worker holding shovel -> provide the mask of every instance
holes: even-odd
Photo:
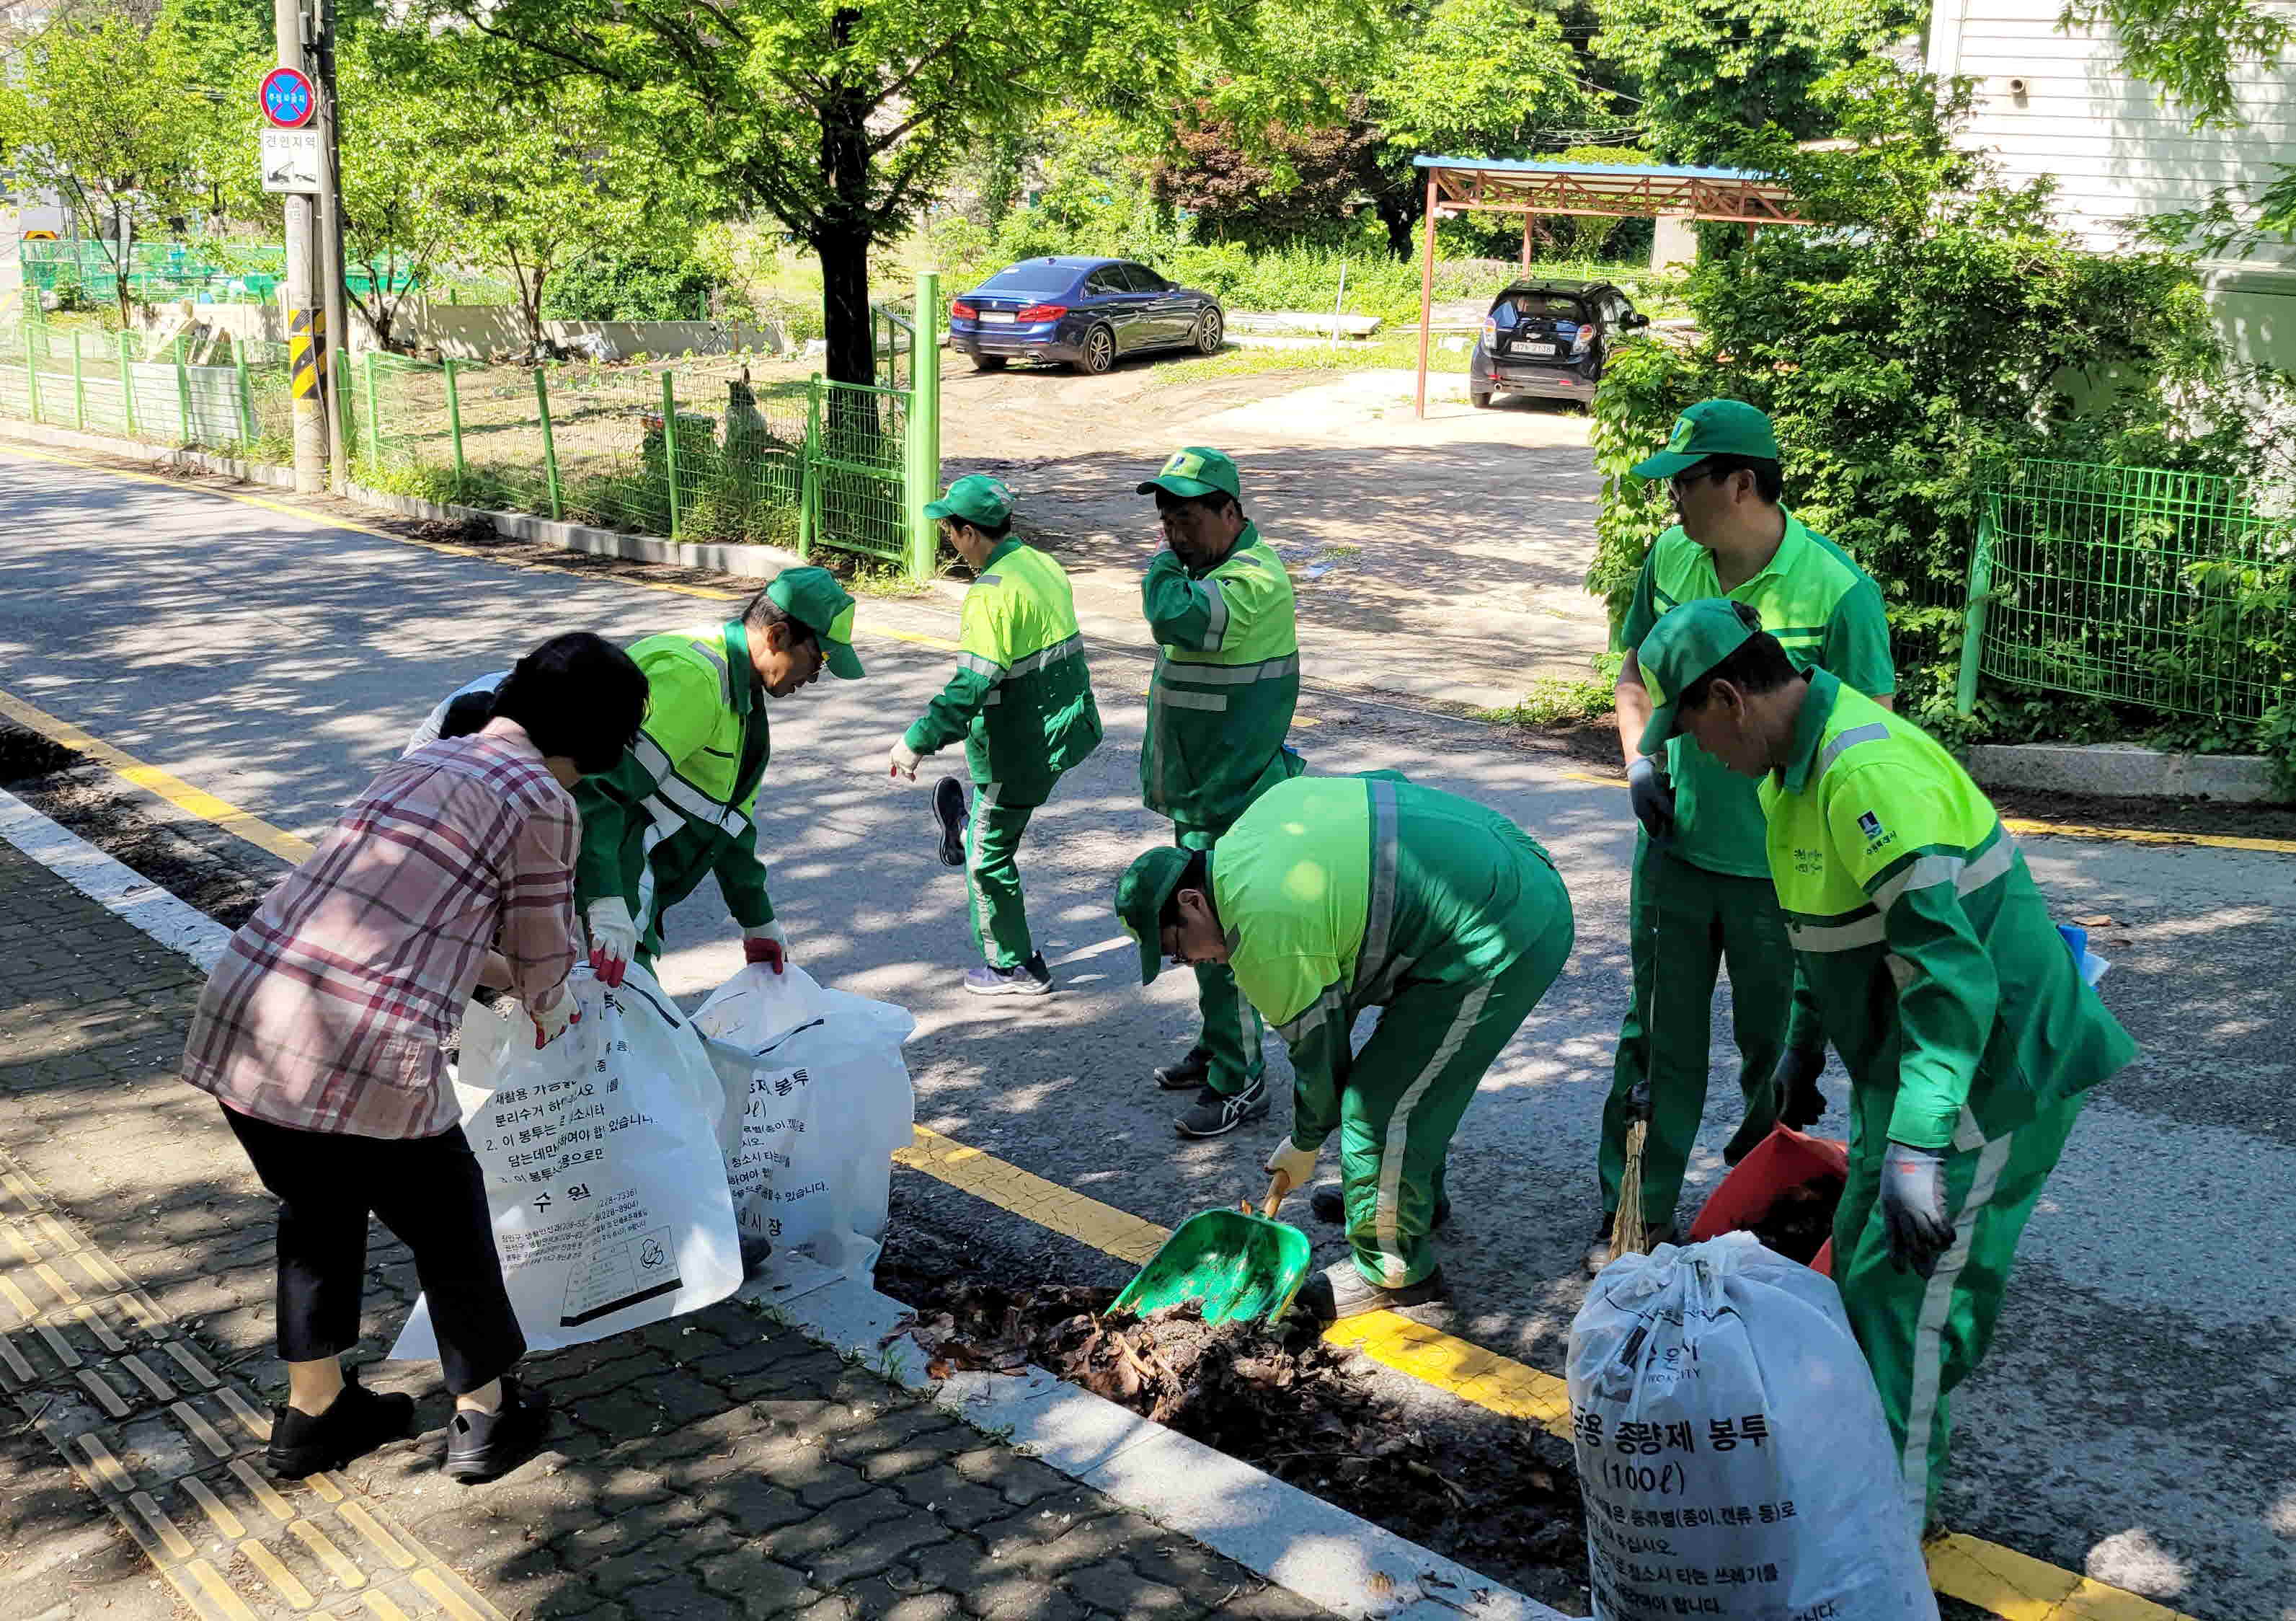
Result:
[[[1947,1453],[1949,1395],[1985,1354],[2021,1232],[2062,1150],[2087,1090],[2130,1062],[2137,1049],[2090,987],[1993,805],[1937,742],[1823,670],[1803,671],[1744,605],[1710,598],[1673,609],[1642,642],[1638,659],[1654,707],[1640,745],[1652,752],[1678,733],[1736,774],[1759,780],[1771,873],[1815,1015],[1852,1076],[1849,1179],[1834,1221],[1833,1274],[1876,1383],[1900,1460],[1906,1509],[1916,1531],[1925,1526]]]
[[[1816,1082],[1825,1064],[1824,1046],[1805,1015],[1795,1017],[1792,959],[1766,860],[1761,812],[1753,787],[1684,742],[1649,750],[1640,741],[1651,708],[1636,651],[1660,615],[1681,602],[1723,597],[1749,605],[1799,662],[1822,667],[1885,705],[1895,686],[1884,605],[1876,585],[1838,545],[1807,528],[1783,506],[1780,453],[1768,416],[1743,401],[1713,399],[1691,407],[1678,420],[1665,448],[1633,467],[1636,477],[1667,481],[1678,522],[1652,542],[1620,633],[1626,653],[1617,686],[1617,716],[1638,829],[1629,909],[1632,1001],[1621,1026],[1597,1152],[1603,1215],[1587,1256],[1590,1271],[1609,1261],[1626,1177],[1630,1123],[1647,1122],[1640,1163],[1640,1207],[1627,1227],[1642,1226],[1645,1247],[1672,1239],[1675,1212],[1707,1097],[1714,989],[1726,963],[1744,1115],[1723,1156],[1734,1164],[1780,1120],[1806,1127],[1824,1110]]]
[[[1267,1163],[1281,1189],[1304,1186],[1332,1131],[1341,1133],[1341,1203],[1353,1257],[1308,1280],[1296,1299],[1323,1321],[1438,1300],[1445,1288],[1430,1236],[1447,1210],[1443,1172],[1448,1146],[1480,1081],[1561,971],[1574,939],[1570,899],[1544,849],[1496,811],[1384,772],[1365,777],[1303,778],[1267,788],[1210,850],[1158,849],[1139,857],[1119,883],[1116,910],[1139,945],[1143,983],[1152,982],[1163,959],[1230,967],[1241,992],[1288,1042],[1295,1074],[1293,1129]],[[1350,1041],[1357,1014],[1375,1005],[1384,1011],[1360,1051]]]
[[[944,776],[935,784],[934,804],[945,861],[965,866],[974,945],[985,960],[964,975],[964,989],[977,994],[1042,994],[1053,989],[1051,974],[1031,942],[1015,856],[1032,812],[1049,797],[1060,777],[1094,752],[1103,736],[1068,578],[1056,560],[1010,535],[1013,499],[1008,487],[994,478],[976,473],[959,479],[923,511],[975,575],[964,597],[957,667],[943,689],[890,748],[890,773],[914,783],[921,759],[962,738],[976,793],[970,819],[956,779]]]

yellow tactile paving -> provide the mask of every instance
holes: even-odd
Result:
[[[291,1607],[299,1609],[308,1609],[316,1601],[315,1597],[296,1575],[266,1546],[258,1542],[242,1542],[239,1550]]]
[[[188,1477],[179,1483],[182,1489],[198,1506],[220,1535],[227,1540],[237,1541],[247,1535],[244,1522],[202,1481],[196,1477]]]
[[[347,1591],[356,1591],[366,1585],[367,1576],[320,1526],[307,1519],[298,1519],[288,1524],[287,1531],[312,1552],[336,1582]]]
[[[196,1586],[190,1586],[169,1568],[162,1567],[162,1572],[197,1613],[218,1613],[225,1621],[258,1621],[257,1617],[208,1560],[196,1558],[182,1568]],[[209,1612],[202,1612],[201,1599],[213,1609]]]

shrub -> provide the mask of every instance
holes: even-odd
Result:
[[[554,273],[545,285],[541,313],[545,318],[597,321],[686,320],[705,317],[718,282],[709,267],[683,249],[644,247],[620,252],[594,252]]]

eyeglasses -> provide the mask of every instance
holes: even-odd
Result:
[[[1692,468],[1669,481],[1668,488],[1670,501],[1678,507],[1685,498],[1688,491],[1700,482],[1710,481],[1716,474],[1710,470],[1703,468]]]

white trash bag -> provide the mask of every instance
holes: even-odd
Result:
[[[765,965],[750,965],[715,992],[694,1016],[725,1090],[727,1106],[721,1142],[744,1255],[764,1257],[753,1270],[775,1278],[782,1259],[795,1254],[849,1279],[865,1277],[875,1266],[888,1218],[892,1155],[912,1140],[914,1095],[900,1048],[915,1029],[914,1017],[900,1007],[823,987],[796,966],[775,975]]]
[[[531,1021],[515,1002],[466,1009],[456,1090],[464,1107],[463,1128],[483,1171],[505,1286],[530,1352],[543,1352],[597,1339],[697,1309],[726,1296],[742,1282],[737,1239],[717,1139],[724,1098],[700,1035],[645,971],[633,964],[622,987],[610,991],[581,967],[569,982],[582,1016],[545,1049],[533,1050]],[[425,1299],[419,1299],[390,1355],[395,1359],[435,1359],[439,1352]]]
[[[1936,1621],[1938,1612],[1870,1371],[1854,1339],[1833,1281],[1762,1247],[1751,1233],[1734,1232],[1699,1244],[1620,1258],[1598,1275],[1571,1327],[1567,1381],[1587,1519],[1595,1615],[1611,1621],[1685,1616],[1744,1621]]]

